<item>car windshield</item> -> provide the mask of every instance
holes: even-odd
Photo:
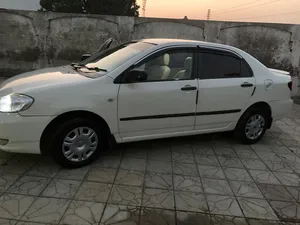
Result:
[[[154,45],[153,44],[141,42],[132,42],[128,43],[119,45],[114,48],[105,50],[95,54],[80,63],[79,65],[82,66],[82,71],[87,71],[84,69],[89,69],[91,73],[91,69],[96,71],[109,72],[113,70],[121,65],[133,57],[150,48]]]

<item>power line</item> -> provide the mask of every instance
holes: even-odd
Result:
[[[221,8],[221,13],[222,12],[232,9],[238,8],[244,6],[249,5],[260,1],[264,1],[262,0],[254,0],[256,1],[252,1],[248,3],[239,5],[237,6],[232,7],[224,9],[222,10]],[[220,13],[219,11],[220,11],[219,9],[218,11],[215,12]]]
[[[223,13],[216,14],[214,15],[218,15],[231,12],[245,10],[246,9],[255,8],[256,7],[265,5],[274,3],[282,0],[273,0],[273,1],[257,5],[256,5],[249,7],[244,8],[235,10],[231,10]]]
[[[240,18],[237,20],[246,19],[252,19],[259,18],[270,17],[274,16],[283,15],[291,14],[300,13],[300,11],[292,11],[294,12],[289,12],[276,14],[272,14],[263,16],[255,17],[246,17]]]

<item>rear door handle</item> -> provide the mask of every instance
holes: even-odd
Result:
[[[246,82],[242,84],[241,83],[241,87],[252,87],[254,85],[251,83]]]
[[[184,91],[197,90],[197,87],[193,86],[184,86],[186,87],[182,87],[181,90]]]

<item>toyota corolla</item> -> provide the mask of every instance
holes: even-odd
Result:
[[[121,44],[113,48],[105,49],[88,57],[79,63],[53,68],[48,68],[22,74],[8,79],[1,84],[0,95],[0,149],[10,152],[43,154],[50,153],[56,162],[65,167],[79,167],[89,164],[98,157],[101,151],[107,147],[110,140],[120,143],[215,132],[233,131],[237,140],[247,144],[253,144],[260,140],[274,121],[284,117],[291,111],[292,105],[291,94],[292,84],[291,77],[288,72],[268,68],[246,52],[232,46],[197,41],[170,39],[145,39]]]

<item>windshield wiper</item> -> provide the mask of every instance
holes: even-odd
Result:
[[[80,64],[72,63],[71,65],[75,70],[76,68],[76,70],[81,68],[85,68],[89,70],[93,70],[97,72],[107,72],[107,71],[106,69],[102,69],[97,67],[88,67],[82,64]]]

